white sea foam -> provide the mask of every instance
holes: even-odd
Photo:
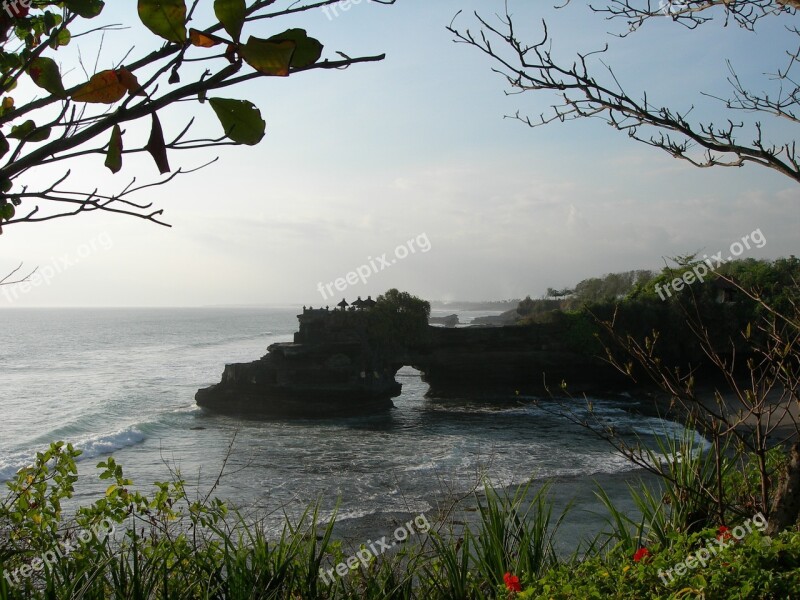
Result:
[[[171,411],[173,413],[201,413],[202,409],[195,404],[187,404],[187,405],[179,407]]]
[[[78,460],[80,461],[97,457],[127,447],[137,445],[145,440],[146,436],[141,430],[142,424],[119,429],[110,433],[86,436],[78,439],[67,439],[66,442],[72,443],[74,447],[83,451]],[[46,446],[35,450],[11,452],[0,458],[0,482],[12,479],[19,469],[32,464],[37,451],[44,451]]]
[[[73,442],[73,445],[83,451],[81,459],[93,458],[105,454],[127,447],[136,445],[144,441],[146,438],[145,434],[141,431],[141,425],[136,425],[123,428],[111,433],[92,436],[88,436]]]

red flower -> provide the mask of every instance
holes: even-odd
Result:
[[[727,540],[731,539],[732,535],[728,527],[723,525],[718,528],[717,533],[718,533],[717,538],[719,540],[723,540],[727,541]]]
[[[513,575],[509,572],[504,573],[504,580],[507,590],[514,592],[518,592],[522,591],[521,585],[520,585],[518,577]]]
[[[646,547],[640,547],[636,552],[633,557],[634,562],[639,562],[651,555],[649,551]]]

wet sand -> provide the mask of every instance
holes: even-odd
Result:
[[[766,407],[771,414],[763,414],[762,419],[762,425],[771,441],[775,443],[786,443],[793,438],[800,435],[800,403],[794,402],[787,398],[781,398],[780,394],[772,392],[767,398]],[[749,411],[734,392],[719,387],[721,401],[725,412],[732,421],[740,419],[739,427],[744,430],[753,430],[758,422],[757,417]],[[681,420],[682,409],[671,402],[670,397],[665,394],[652,394],[657,409],[661,414],[670,415],[673,420]],[[697,398],[704,406],[718,413],[720,409],[714,388],[709,387],[697,390]],[[742,383],[742,389],[746,389],[746,384]]]

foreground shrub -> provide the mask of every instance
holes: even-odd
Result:
[[[739,520],[728,527],[691,532],[679,530],[653,514],[628,533],[632,523],[610,517],[613,531],[589,544],[583,556],[558,557],[554,551],[553,539],[566,513],[553,517],[548,485],[535,490],[525,485],[513,493],[487,488],[477,497],[476,521],[457,531],[432,528],[402,547],[349,566],[347,574],[332,578],[322,577],[323,571],[352,557],[350,551],[332,537],[334,520],[321,525],[314,505],[295,521],[287,518],[281,534],[269,537],[262,522],[244,517],[217,499],[190,500],[181,478],[156,484],[149,496],[137,491],[112,457],[99,464],[100,478],[108,484],[104,496],[67,518],[61,503],[72,497],[77,479],[76,461],[81,451],[60,443],[37,455],[35,464],[18,472],[0,509],[0,600],[184,600],[383,599],[480,600],[617,598],[623,600],[649,598],[780,599],[800,597],[800,533],[791,530],[770,538],[763,534],[766,519]],[[690,557],[704,557],[700,565]]]
[[[651,549],[637,561],[633,555],[613,552],[606,556],[594,556],[577,563],[560,565],[547,572],[542,578],[525,586],[517,598],[542,600],[597,599],[639,600],[649,598],[687,599],[691,598],[744,600],[767,599],[783,600],[800,597],[800,532],[785,532],[773,538],[765,536],[757,530],[734,542],[702,563],[696,559],[701,548],[717,547],[719,533],[714,530],[705,530],[697,534],[676,536],[669,547]],[[695,568],[688,568],[687,558]]]

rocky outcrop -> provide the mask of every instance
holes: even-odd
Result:
[[[474,325],[493,326],[493,327],[513,325],[522,317],[519,314],[516,309],[511,309],[498,315],[494,315],[474,318],[471,323]]]
[[[441,325],[445,327],[452,328],[456,327],[459,323],[459,318],[457,314],[452,314],[447,316],[441,317],[430,317],[429,322],[432,325]]]
[[[595,357],[591,351],[567,339],[567,332],[563,327],[551,325],[533,325],[531,326],[473,327],[454,329],[430,328],[426,340],[412,349],[407,358],[410,364],[421,371],[423,380],[430,385],[429,396],[446,397],[455,395],[484,394],[489,390],[511,396],[517,391],[532,393],[544,393],[545,385],[558,392],[562,381],[568,382],[570,389],[611,389],[629,384],[628,380],[607,364]]]
[[[607,389],[627,382],[623,377],[570,337],[570,330],[562,324],[545,324],[525,326],[450,328],[429,326],[418,341],[405,347],[370,338],[367,331],[367,311],[339,310],[306,310],[299,316],[300,328],[293,342],[272,344],[263,358],[251,363],[226,365],[220,383],[198,391],[195,398],[199,406],[223,412],[248,412],[292,416],[327,416],[367,413],[389,409],[393,406],[391,399],[400,394],[401,386],[395,380],[396,371],[405,364],[421,370],[423,379],[430,385],[429,396],[441,397],[484,394],[489,390],[509,397],[517,391],[542,393],[546,384],[556,392],[563,381],[568,381],[571,389]]]
[[[300,327],[294,342],[272,344],[262,359],[249,363],[226,365],[220,383],[198,391],[195,397],[199,406],[221,412],[236,413],[255,413],[284,416],[336,416],[368,413],[386,410],[393,406],[391,399],[399,395],[402,387],[393,379],[397,369],[391,369],[388,362],[381,361],[368,342],[362,313],[355,311],[306,310],[299,317]]]

